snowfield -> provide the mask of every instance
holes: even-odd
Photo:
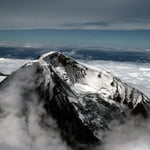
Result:
[[[150,97],[150,63],[138,63],[124,62],[106,61],[88,61],[82,60],[81,62],[91,66],[92,67],[99,68],[108,71],[119,78],[127,83],[128,83],[133,86],[140,90],[149,97]]]

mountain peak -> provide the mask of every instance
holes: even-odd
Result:
[[[13,73],[0,83],[0,97],[2,102],[0,108],[2,109],[1,114],[6,114],[8,118],[13,112],[15,116],[20,115],[25,118],[25,125],[31,137],[35,137],[33,132],[29,130],[33,109],[35,117],[39,119],[34,123],[44,132],[52,132],[53,125],[47,120],[54,120],[55,124],[60,132],[61,139],[66,141],[68,145],[75,149],[86,148],[90,145],[100,144],[103,140],[106,131],[112,128],[112,121],[116,120],[120,122],[125,122],[128,116],[141,115],[145,117],[149,117],[150,105],[150,99],[138,90],[123,82],[119,79],[111,74],[103,70],[97,70],[88,67],[58,52],[51,52],[43,55],[37,60],[31,61]],[[11,98],[11,105],[9,105],[10,101],[10,95],[15,93],[15,99]],[[5,120],[3,116],[0,119]],[[3,93],[8,93],[8,95]]]

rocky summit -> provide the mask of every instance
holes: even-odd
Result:
[[[117,120],[120,124],[124,123],[129,116],[141,115],[145,119],[149,117],[150,107],[150,99],[140,91],[123,82],[119,79],[108,72],[103,70],[97,70],[80,63],[58,52],[50,52],[43,55],[36,60],[29,62],[13,73],[0,83],[0,114],[1,124],[4,118],[12,116],[18,117],[23,119],[23,123],[30,137],[34,139],[34,134],[30,128],[30,124],[36,122],[40,128],[50,134],[56,129],[60,135],[61,139],[67,143],[67,145],[73,149],[88,149],[92,146],[93,147],[102,144],[105,133],[112,128],[112,122]],[[33,113],[36,117],[36,121],[32,119]],[[49,120],[53,119],[53,123]]]

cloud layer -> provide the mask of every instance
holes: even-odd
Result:
[[[38,63],[28,67],[27,67],[14,75],[9,81],[9,79],[5,82],[4,89],[1,85],[0,98],[0,149],[7,150],[65,150],[69,149],[64,141],[60,137],[60,132],[55,121],[52,117],[48,116],[43,106],[43,101],[39,97],[35,89],[37,88],[38,84],[43,83],[45,78],[41,75],[41,77],[36,71]],[[44,71],[47,72],[46,68]]]
[[[146,0],[114,0],[75,0],[77,1],[71,0],[12,0],[14,1],[6,0],[0,0],[1,5],[0,6],[0,19],[1,23],[0,25],[0,29],[28,29],[39,28],[62,29],[150,29],[150,1]]]
[[[116,124],[114,125],[114,129],[110,132],[109,132],[104,141],[103,149],[102,150],[138,150],[148,150],[150,149],[150,145],[149,141],[150,137],[150,130],[149,123],[150,125],[150,120],[142,120],[142,118],[138,117],[136,118],[130,118],[126,123],[122,125],[118,125]]]

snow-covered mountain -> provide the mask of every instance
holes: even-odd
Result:
[[[124,123],[129,116],[140,115],[145,118],[149,118],[150,104],[150,99],[138,90],[123,82],[119,79],[104,70],[96,70],[80,63],[58,52],[51,52],[43,55],[38,59],[30,62],[8,76],[5,80],[0,83],[0,127],[5,125],[9,126],[8,132],[5,130],[0,132],[0,136],[9,132],[10,134],[10,138],[15,136],[15,143],[13,138],[11,145],[15,145],[19,147],[22,142],[30,148],[34,140],[35,148],[43,149],[38,146],[40,139],[42,135],[45,139],[49,138],[49,141],[45,141],[51,145],[56,142],[58,145],[64,141],[71,147],[74,149],[81,149],[79,148],[87,149],[91,146],[95,146],[101,144],[105,135],[105,131],[112,129],[112,122],[116,120],[121,123]],[[1,138],[0,142],[9,141],[11,140]],[[58,139],[53,142],[50,139],[54,136]],[[21,141],[20,136],[21,135],[25,136],[24,141]],[[8,125],[8,121],[12,120],[12,124]],[[19,134],[16,134],[16,130],[20,130]],[[17,126],[12,126],[15,124],[20,124]]]

